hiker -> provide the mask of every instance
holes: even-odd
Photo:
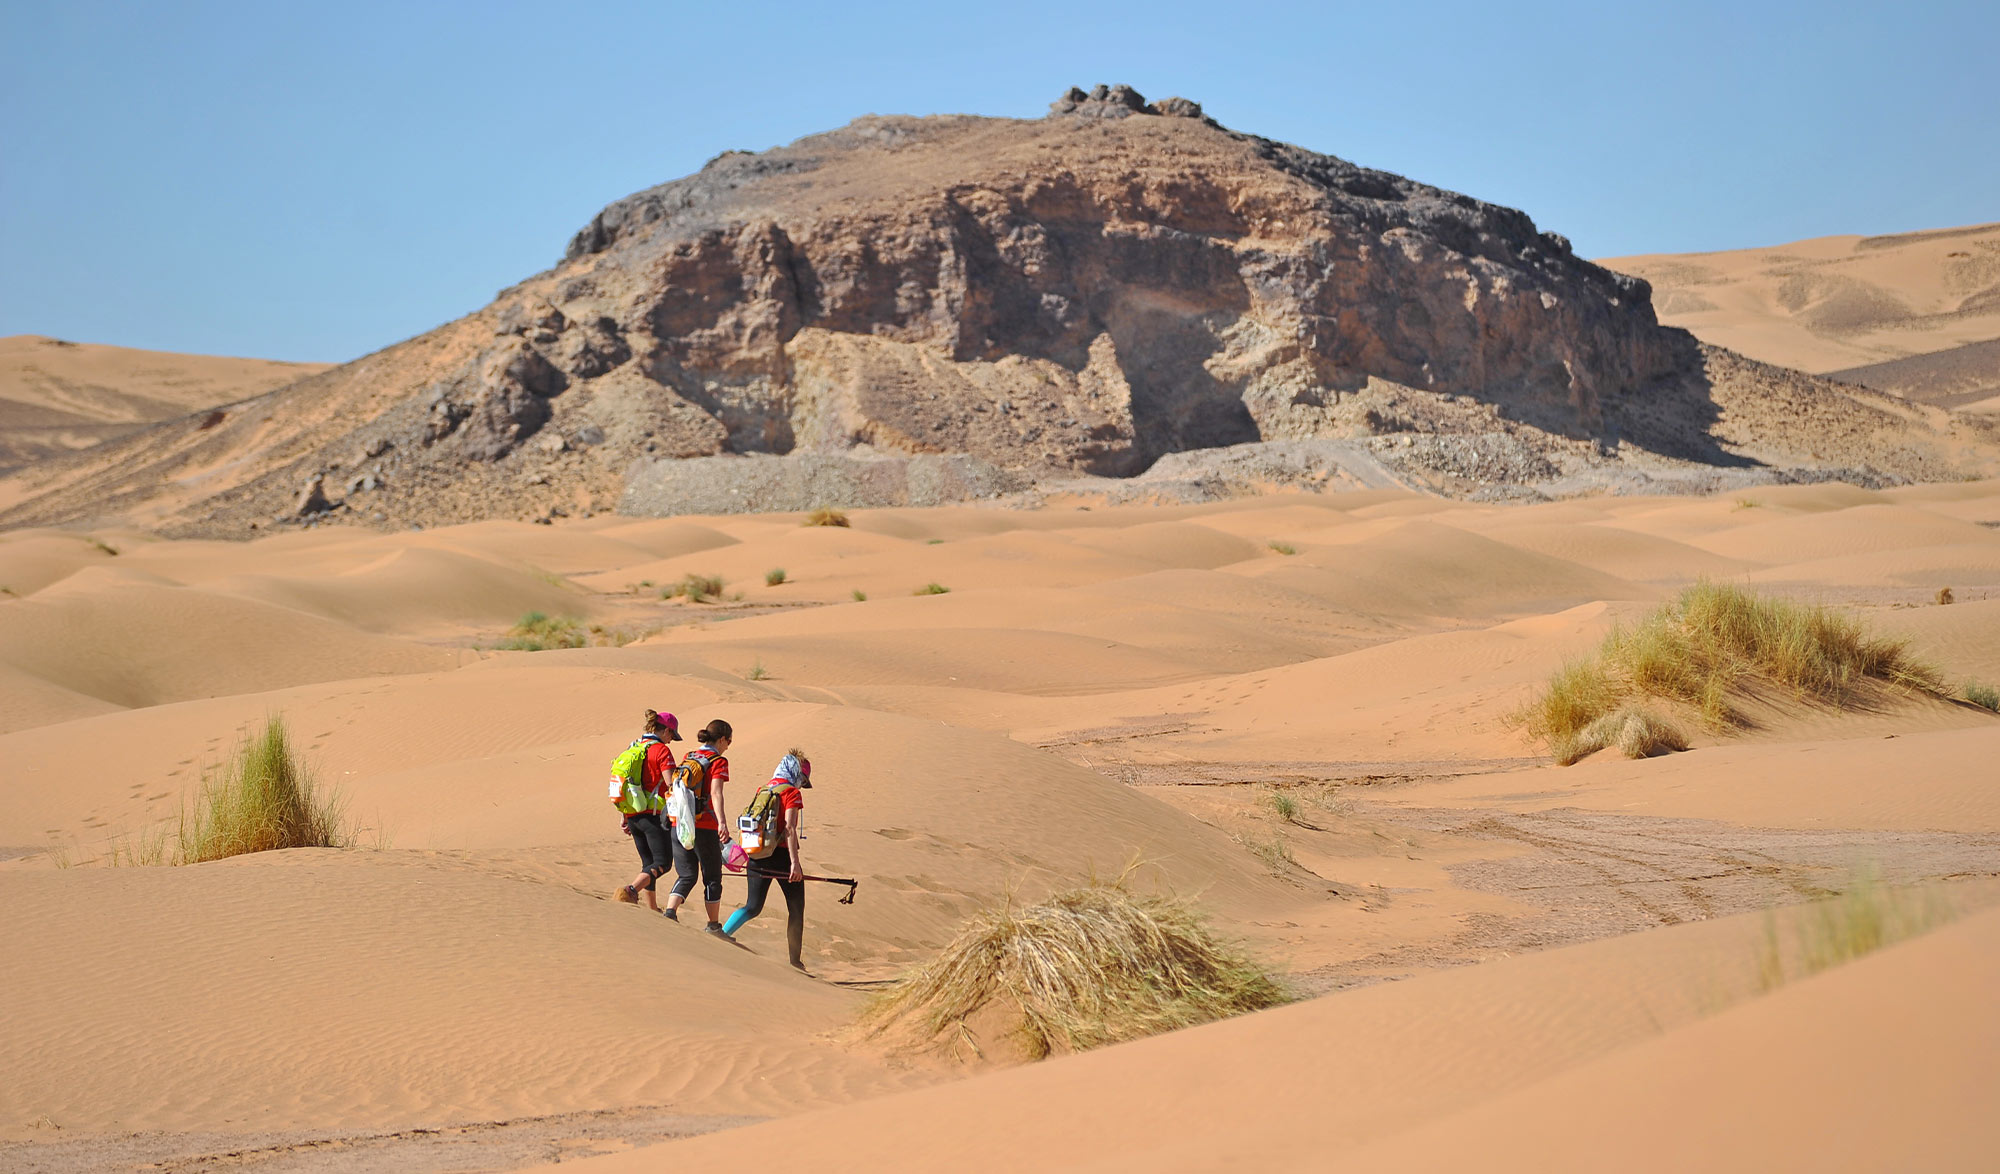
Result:
[[[732,912],[723,930],[732,936],[742,925],[759,916],[774,880],[782,889],[787,907],[787,942],[791,966],[803,971],[802,949],[805,918],[805,880],[800,841],[800,827],[803,805],[802,790],[811,788],[811,762],[803,752],[794,748],[781,761],[770,780],[750,801],[740,822],[748,883],[747,903]]]
[[[675,785],[688,791],[694,818],[692,834],[681,823],[688,811],[682,810],[670,842],[677,878],[667,899],[666,916],[678,921],[678,910],[692,891],[699,871],[707,916],[706,932],[719,935],[723,933],[719,915],[722,890],[722,844],[727,837],[719,817],[725,808],[724,787],[729,778],[728,760],[723,756],[733,740],[733,730],[727,721],[715,718],[696,734],[699,746],[687,754],[674,776]]]
[[[680,739],[675,715],[648,708],[644,713],[642,737],[614,762],[610,798],[623,817],[622,830],[633,839],[642,866],[639,874],[616,893],[619,901],[636,904],[642,892],[649,910],[660,912],[655,895],[657,879],[666,872],[672,861],[668,831],[663,819],[666,796],[666,781],[676,764],[667,742]]]

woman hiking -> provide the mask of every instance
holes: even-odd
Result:
[[[663,817],[667,779],[675,767],[674,756],[667,742],[680,739],[675,715],[647,709],[644,714],[642,736],[614,763],[610,799],[623,817],[622,830],[632,837],[640,858],[641,872],[616,894],[620,901],[636,904],[643,891],[647,908],[660,912],[655,895],[656,881],[671,865],[670,839]],[[638,762],[630,761],[635,750],[639,752]]]
[[[666,903],[665,916],[678,921],[678,910],[692,891],[699,872],[707,916],[706,932],[721,935],[720,908],[722,889],[722,844],[726,838],[719,817],[725,807],[724,786],[729,778],[728,760],[724,755],[734,736],[729,722],[715,718],[696,734],[699,746],[687,754],[675,778],[693,792],[695,816],[691,847],[682,842],[686,830],[677,826],[671,844],[677,878]]]
[[[787,907],[787,941],[790,964],[803,972],[802,952],[805,915],[805,891],[800,832],[803,803],[802,790],[811,788],[811,762],[801,750],[793,749],[781,760],[771,779],[747,805],[743,819],[748,889],[746,903],[732,912],[722,932],[731,935],[762,912],[769,890],[774,880],[782,889]]]

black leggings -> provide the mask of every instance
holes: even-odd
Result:
[[[805,910],[805,883],[788,880],[792,865],[788,847],[780,845],[767,858],[750,860],[747,867],[748,889],[746,901],[738,916],[731,917],[732,927],[757,917],[761,914],[771,886],[774,882],[781,888],[786,901],[788,913],[788,929],[794,929],[794,936],[802,930]]]
[[[678,835],[671,838],[673,861],[678,876],[671,890],[684,899],[691,894],[696,882],[698,867],[704,890],[703,901],[712,903],[721,901],[723,882],[722,855],[719,831],[715,829],[696,828],[693,849],[683,848]]]
[[[658,815],[649,813],[629,816],[626,820],[641,861],[642,869],[649,877],[656,878],[664,874],[670,866],[672,859],[668,834]]]

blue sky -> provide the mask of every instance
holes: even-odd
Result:
[[[2000,4],[1313,4],[577,3],[109,3],[0,0],[0,330],[163,349],[333,361],[375,350],[484,305],[496,290],[556,262],[568,237],[608,200],[691,171],[723,149],[763,149],[868,113],[968,112],[1034,118],[1067,85],[1126,81],[1150,97],[1191,96],[1223,123],[1522,208],[1591,256],[1746,247],[1832,233],[1875,233],[2000,220],[2000,92],[1993,84]]]

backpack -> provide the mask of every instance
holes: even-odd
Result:
[[[696,818],[709,808],[705,794],[709,769],[707,758],[691,751],[675,768],[672,774],[666,808],[675,826],[675,834],[683,848],[692,848],[695,840]]]
[[[784,842],[779,828],[785,812],[781,791],[790,784],[766,783],[753,798],[738,821],[739,841],[746,855],[752,859],[766,859]]]
[[[612,763],[608,797],[612,799],[620,813],[627,816],[657,812],[657,797],[644,788],[644,771],[647,748],[661,740],[656,736],[647,735],[634,742],[616,757]]]

